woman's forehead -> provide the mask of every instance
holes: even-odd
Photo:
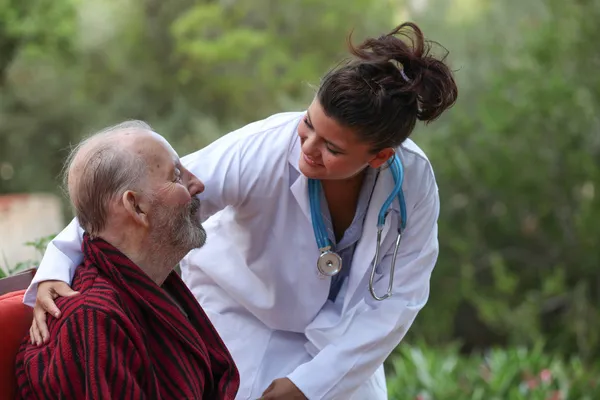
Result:
[[[315,99],[307,111],[307,116],[309,121],[313,127],[316,134],[326,140],[340,147],[356,146],[362,144],[358,139],[358,137],[352,129],[352,128],[342,125],[335,119],[326,115],[322,107],[316,99]]]

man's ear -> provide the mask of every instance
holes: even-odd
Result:
[[[393,156],[395,152],[393,148],[386,148],[381,150],[380,150],[375,156],[369,163],[370,167],[375,169],[380,167],[386,162]]]
[[[141,225],[145,227],[149,226],[148,214],[149,207],[149,203],[143,198],[146,196],[141,196],[140,194],[130,190],[128,190],[123,194],[122,198],[122,202],[124,207],[129,216]]]

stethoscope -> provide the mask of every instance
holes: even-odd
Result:
[[[394,188],[379,211],[377,225],[377,245],[369,281],[369,291],[374,299],[380,301],[387,299],[392,295],[393,283],[396,259],[406,222],[406,207],[402,187],[404,176],[403,165],[395,153],[389,162],[389,168],[392,174],[395,184]],[[318,248],[321,253],[317,261],[317,268],[320,274],[327,277],[336,276],[342,269],[342,258],[332,250],[332,245],[327,234],[320,207],[321,185],[318,180],[308,179],[308,185],[312,224]],[[390,206],[397,196],[400,206],[400,220],[398,226],[398,234],[395,243],[395,247],[391,264],[389,283],[387,293],[380,298],[376,293],[374,287],[374,280],[375,272],[380,260],[380,250],[382,233]]]

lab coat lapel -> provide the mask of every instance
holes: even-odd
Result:
[[[304,175],[300,173],[299,167],[300,147],[300,140],[292,140],[288,161],[289,161],[291,169],[290,174],[290,178],[293,179],[295,174],[297,176],[295,181],[291,184],[290,189],[300,208],[308,220],[311,221],[310,207],[308,193],[308,180]]]
[[[356,247],[349,277],[348,288],[344,300],[344,307],[347,306],[358,286],[362,282],[369,282],[363,280],[366,274],[370,274],[372,264],[374,260],[375,256],[377,232],[377,220],[380,209],[394,187],[394,180],[389,170],[385,169],[380,172],[368,209],[363,228],[363,233],[361,238]],[[385,221],[382,237],[382,243],[389,232],[392,218],[388,217]]]

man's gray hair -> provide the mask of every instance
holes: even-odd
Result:
[[[147,166],[143,158],[126,149],[116,140],[109,140],[112,135],[128,130],[154,131],[150,125],[142,121],[132,119],[104,129],[90,136],[81,142],[72,149],[66,161],[63,173],[63,181],[79,222],[82,227],[90,236],[95,237],[105,228],[107,222],[108,206],[110,201],[121,196],[128,190],[141,190],[142,183],[146,175]],[[77,162],[81,166],[76,183],[69,182],[69,172],[78,153],[87,145],[91,145],[83,160]],[[98,144],[90,143],[98,140]]]

